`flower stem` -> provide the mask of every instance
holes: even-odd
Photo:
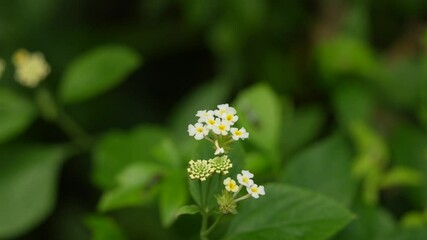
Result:
[[[237,199],[235,199],[235,203],[236,203],[240,201],[244,200],[250,197],[250,194],[247,194]]]
[[[208,219],[208,215],[203,209],[201,213],[202,217],[202,223],[200,231],[200,239],[203,240],[208,240],[206,232],[207,231]]]
[[[216,227],[220,221],[223,215],[221,215],[223,214],[219,215],[215,221],[207,230],[203,232],[203,234],[207,239],[207,237]]]

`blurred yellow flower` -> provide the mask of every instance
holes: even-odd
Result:
[[[24,86],[29,87],[36,87],[41,81],[45,79],[50,72],[50,67],[46,61],[42,53],[39,52],[31,53],[24,49],[21,49],[16,51],[13,55],[12,60],[16,68],[15,77],[18,82]]]

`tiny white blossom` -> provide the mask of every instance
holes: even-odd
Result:
[[[229,130],[230,130],[230,126],[227,122],[223,121],[219,120],[221,119],[216,119],[216,122],[213,128],[212,129],[215,134],[222,135],[227,135]]]
[[[239,118],[238,117],[236,114],[236,110],[232,107],[228,107],[224,113],[221,116],[222,119],[227,122],[231,125],[232,125],[236,122],[237,122]]]
[[[264,186],[259,186],[256,184],[255,184],[251,185],[252,186],[246,188],[248,193],[254,198],[259,198],[259,195],[265,195],[265,193]]]
[[[240,189],[239,188],[234,180],[233,180],[229,177],[227,178],[223,181],[223,185],[224,184],[227,191],[232,192],[236,192]]]
[[[214,127],[217,123],[216,119],[213,115],[211,116],[210,116],[205,119],[206,127],[209,129],[213,129]]]
[[[232,138],[237,141],[237,140],[241,139],[245,139],[249,137],[249,133],[247,132],[246,131],[244,127],[243,126],[240,130],[236,128],[231,128],[230,131],[232,135]]]
[[[199,140],[203,139],[207,134],[208,136],[209,131],[204,125],[200,123],[196,123],[195,125],[189,124],[188,127],[188,132],[190,136],[195,136],[193,137],[197,140]]]
[[[221,147],[219,145],[217,140],[215,140],[215,144],[216,150],[214,154],[217,155],[222,154],[224,153],[224,149]]]
[[[196,115],[198,118],[199,116],[198,122],[206,122],[207,120],[208,119],[214,116],[214,111],[210,110],[199,110]]]
[[[255,176],[253,174],[246,170],[242,170],[242,174],[238,174],[237,176],[238,182],[242,185],[246,187],[249,187],[253,185],[254,183],[255,182],[251,179]]]
[[[214,112],[217,117],[222,117],[223,114],[226,113],[226,112],[229,107],[229,105],[227,104],[219,104],[221,105],[217,105],[217,107],[218,109]]]

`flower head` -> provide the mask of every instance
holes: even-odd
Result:
[[[217,122],[216,120],[217,120],[213,115],[208,117],[205,120],[206,126],[208,129],[212,129],[216,126]]]
[[[35,87],[44,79],[45,79],[50,72],[50,67],[46,61],[42,53],[38,52],[30,53],[22,48],[14,53],[13,58],[13,62],[16,67],[15,77],[18,82],[24,86],[29,87]]]
[[[237,205],[232,194],[230,192],[224,191],[223,191],[221,195],[217,195],[216,197],[219,210],[222,214],[235,214],[237,213],[236,209]]]
[[[256,184],[255,184],[251,185],[252,186],[246,188],[248,193],[254,198],[259,198],[259,195],[265,195],[264,186],[259,186]]]
[[[208,118],[213,117],[214,115],[214,111],[210,110],[199,110],[196,115],[198,118],[199,116],[198,122],[206,122]]]
[[[229,130],[230,130],[230,125],[225,121],[221,120],[217,118],[216,121],[215,125],[213,126],[212,130],[215,134],[222,135],[227,135]]]
[[[209,160],[209,162],[212,166],[213,167],[215,172],[218,173],[220,173],[227,174],[229,169],[232,168],[232,164],[230,160],[227,155],[223,155],[223,156],[214,158]]]
[[[209,130],[201,123],[196,123],[195,125],[189,124],[188,127],[188,132],[190,136],[195,136],[193,137],[197,140],[200,140],[204,138],[209,132]]]
[[[217,117],[222,117],[223,114],[227,112],[227,110],[229,107],[229,105],[227,104],[219,104],[221,105],[217,105],[218,110],[217,108],[214,112]]]
[[[249,187],[253,185],[254,183],[254,181],[252,179],[254,175],[248,171],[246,170],[242,170],[242,174],[238,174],[237,176],[238,182],[242,185],[246,187]]]
[[[225,184],[225,189],[230,192],[236,192],[240,189],[239,188],[235,181],[229,177],[227,178],[223,181],[224,186]]]
[[[202,181],[206,180],[206,178],[210,176],[215,170],[210,163],[206,160],[198,160],[196,161],[192,160],[188,163],[190,164],[189,168],[187,168],[187,170],[191,179],[199,179]]]
[[[245,139],[249,137],[249,133],[247,132],[246,131],[244,127],[243,127],[239,129],[235,128],[231,128],[230,131],[232,135],[232,138],[237,141],[237,140],[241,139]]]

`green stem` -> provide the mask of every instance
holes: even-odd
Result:
[[[202,233],[204,237],[206,237],[207,239],[207,237],[216,227],[220,221],[223,215],[221,215],[223,214],[219,215],[215,221],[207,230]]]
[[[63,111],[59,111],[58,117],[56,120],[56,122],[65,133],[76,142],[81,146],[85,146],[90,145],[91,140],[89,135],[65,112]]]
[[[202,213],[202,223],[200,231],[200,239],[203,240],[208,240],[207,235],[205,232],[207,231],[208,221],[208,214],[204,212],[204,210],[201,211],[203,211]]]

